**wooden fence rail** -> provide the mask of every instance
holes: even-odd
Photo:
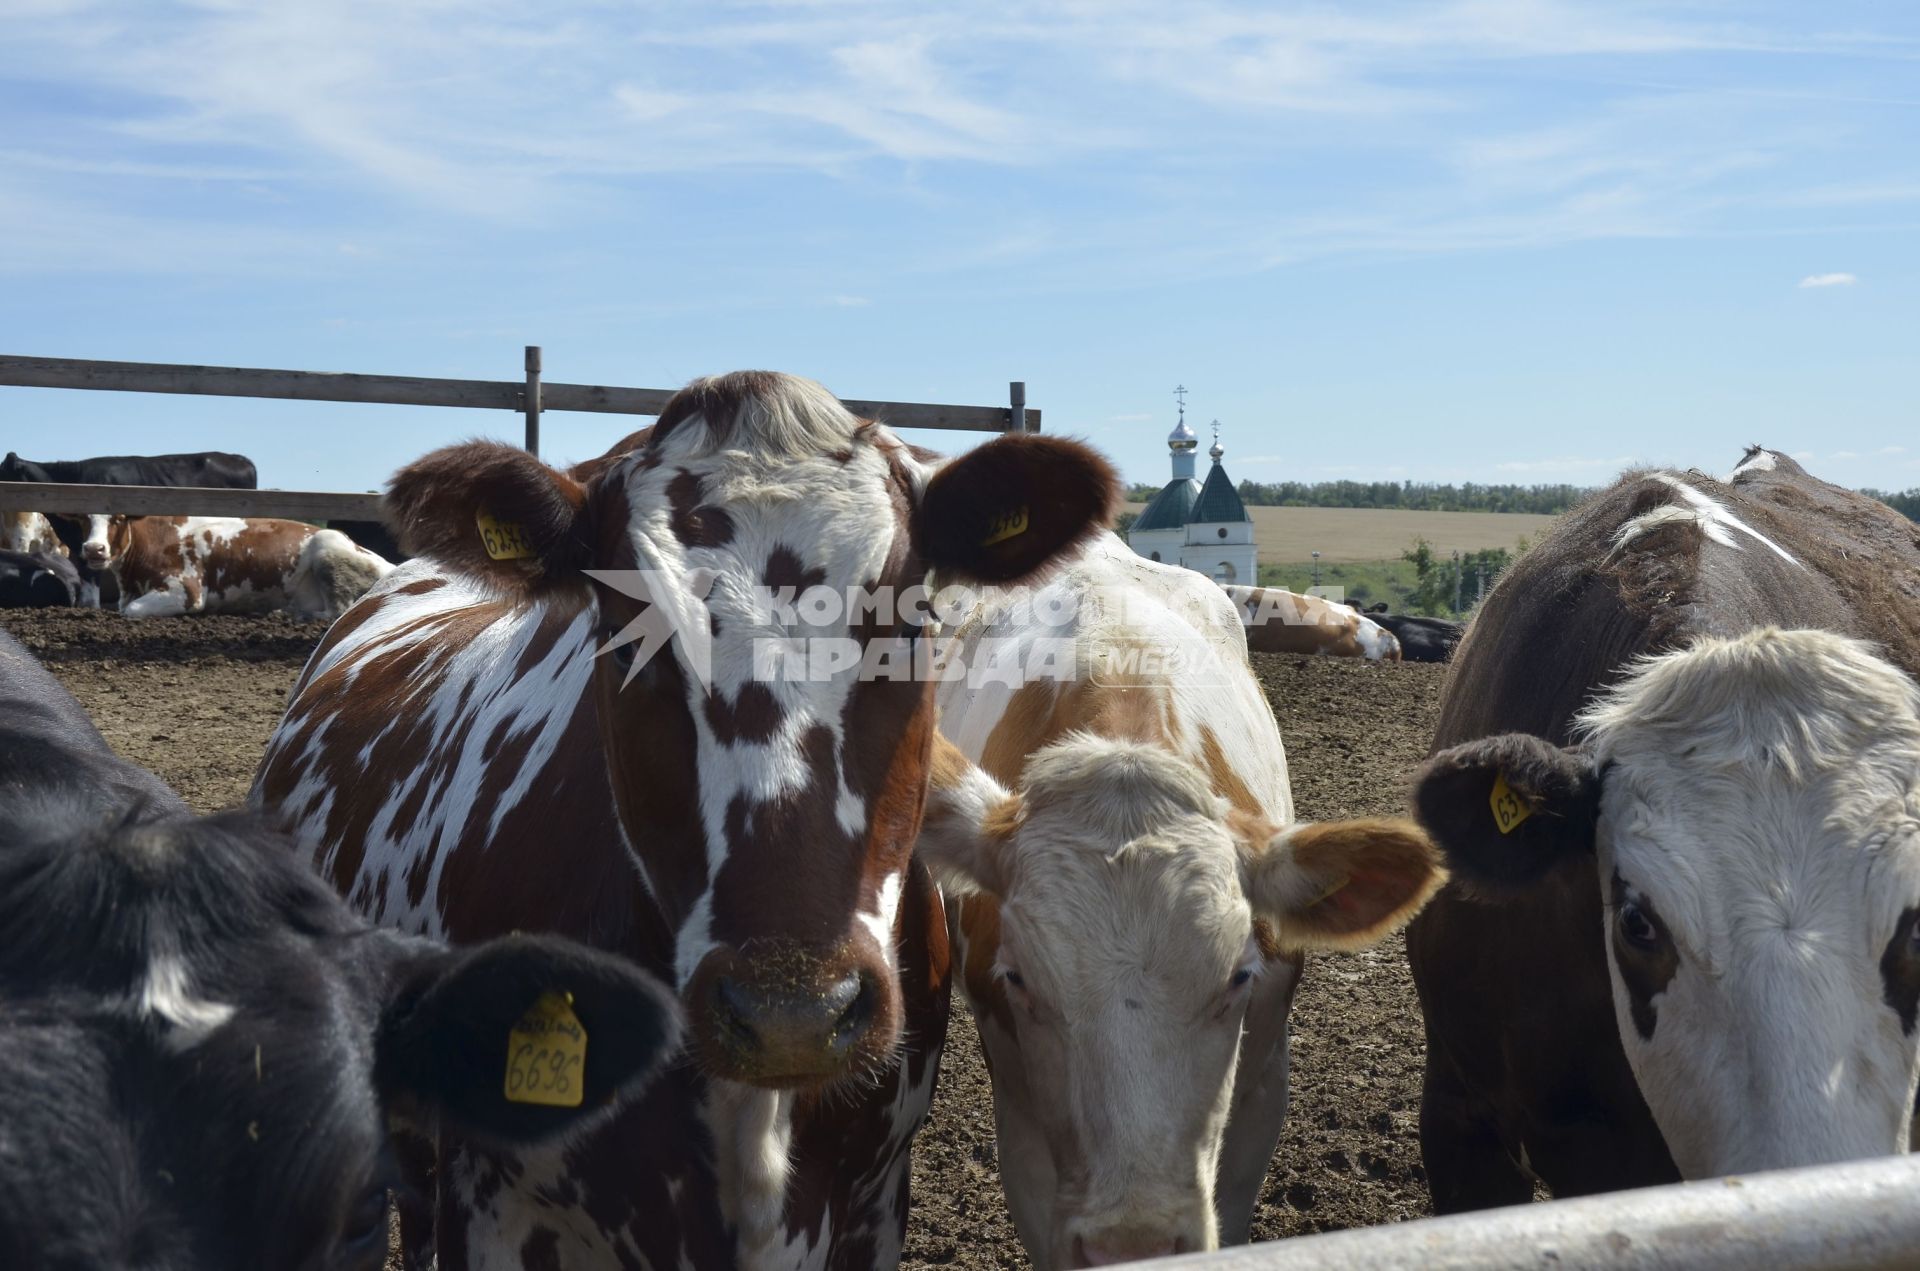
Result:
[[[375,493],[340,493],[212,488],[0,482],[0,508],[31,510],[44,513],[149,515],[154,514],[276,518],[311,521],[360,520],[380,521],[383,515],[383,497]]]
[[[520,381],[495,381],[88,360],[0,354],[0,386],[59,388],[490,409],[526,412],[527,384]],[[1009,395],[1018,403],[997,407],[842,399],[856,416],[880,420],[892,427],[1003,432],[1014,428],[1017,408],[1028,431],[1039,431],[1041,411],[1024,405],[1024,383],[1016,384]],[[676,390],[576,384],[538,380],[538,410],[645,415],[657,415]],[[529,346],[529,359],[538,366],[538,346]]]
[[[0,354],[0,386],[159,393],[506,410],[524,415],[526,449],[538,454],[540,416],[548,410],[656,416],[676,390],[551,382],[541,379],[541,348],[527,346],[525,381],[495,381],[60,358]],[[172,514],[287,518],[302,520],[378,520],[382,516],[380,495],[356,493],[0,483],[0,507],[60,513]],[[842,399],[849,412],[899,428],[1000,432],[1040,430],[1041,411],[1026,406],[1024,381],[1009,385],[1009,405],[1000,407]]]

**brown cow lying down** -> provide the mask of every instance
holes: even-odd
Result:
[[[394,567],[337,532],[286,520],[207,517],[92,515],[82,550],[87,566],[112,573],[120,586],[120,611],[130,617],[170,616],[188,613],[258,613],[285,609],[299,619],[332,621]]]
[[[1226,585],[1224,589],[1240,613],[1250,651],[1359,657],[1372,661],[1401,661],[1402,653],[1396,637],[1384,627],[1350,607],[1312,595],[1295,593],[1282,589]]]

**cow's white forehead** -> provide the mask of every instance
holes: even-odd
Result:
[[[1708,640],[1647,662],[1584,716],[1584,727],[1599,761],[1610,765],[1603,790],[1603,864],[1653,901],[1671,927],[1713,963],[1746,931],[1833,930],[1862,923],[1877,932],[1920,897],[1920,690],[1866,645],[1829,633],[1760,631],[1732,640]]]
[[[1224,967],[1241,956],[1251,931],[1251,914],[1241,886],[1240,847],[1225,825],[1225,809],[1196,773],[1160,748],[1076,734],[1035,754],[1022,785],[1028,811],[1018,831],[1003,909],[1003,935],[1010,953],[1024,954],[1021,972],[1039,985],[1072,984],[1076,993],[1102,986],[1137,986],[1142,978],[1212,993]]]

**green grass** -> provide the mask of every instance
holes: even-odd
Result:
[[[1343,587],[1346,600],[1364,605],[1386,600],[1397,613],[1405,608],[1407,598],[1416,588],[1416,574],[1412,564],[1402,559],[1360,562],[1320,563],[1319,574],[1321,587]],[[1312,562],[1293,563],[1261,563],[1258,579],[1262,585],[1283,587],[1300,593],[1313,585],[1314,571]]]

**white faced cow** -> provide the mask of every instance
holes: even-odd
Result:
[[[1456,653],[1432,759],[1416,789],[1418,813],[1447,853],[1456,881],[1413,925],[1408,944],[1430,1039],[1421,1138],[1436,1207],[1454,1210],[1526,1201],[1537,1178],[1560,1195],[1906,1151],[1920,1056],[1920,650],[1920,530],[1875,500],[1819,482],[1786,457],[1756,449],[1726,483],[1694,473],[1636,472],[1584,505],[1503,577]]]
[[[1113,536],[1101,535],[1048,584],[1026,595],[989,595],[944,650],[952,677],[941,686],[943,749],[920,851],[967,892],[952,922],[966,987],[991,1065],[1003,1186],[1027,1251],[1042,1268],[1084,1267],[1244,1241],[1287,1103],[1287,1020],[1305,950],[1365,948],[1409,918],[1443,879],[1425,834],[1404,820],[1295,824],[1281,735],[1249,665],[1240,621],[1226,595],[1198,574],[1140,559]]]
[[[120,612],[136,619],[194,613],[260,613],[285,609],[301,620],[332,620],[394,568],[390,563],[335,531],[286,520],[215,517],[100,515],[88,517],[88,533],[81,550],[86,567],[111,573],[118,582]]]
[[[560,1153],[525,1154],[447,1134],[441,1142],[436,1224],[441,1268],[884,1268],[898,1261],[908,1207],[908,1150],[930,1102],[948,1008],[948,945],[936,888],[910,860],[926,794],[935,710],[926,679],[861,674],[866,655],[912,651],[920,623],[891,603],[839,612],[845,596],[915,589],[933,565],[967,579],[1017,581],[1103,524],[1117,493],[1109,465],[1066,439],[1012,434],[949,462],[905,446],[886,426],[857,419],[817,383],[753,371],[697,382],[674,397],[653,427],[610,456],[564,474],[509,446],[471,444],[431,454],[395,476],[388,499],[404,548],[416,554],[338,622],[307,668],[263,763],[254,792],[325,844],[323,866],[356,905],[382,922],[464,941],[518,929],[558,930],[621,952],[676,983],[689,1009],[690,1054],[635,1111]],[[761,653],[788,647],[792,620],[766,597],[802,593],[834,600],[835,625],[809,629],[831,654],[793,674],[772,673]]]

